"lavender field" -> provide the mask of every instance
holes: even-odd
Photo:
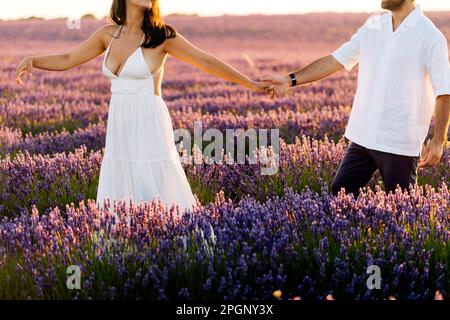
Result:
[[[185,172],[200,203],[200,207],[180,217],[176,208],[166,208],[156,201],[126,209],[123,203],[112,208],[117,216],[94,206],[108,118],[109,82],[101,73],[101,58],[66,72],[34,71],[34,76],[21,87],[14,82],[15,69],[24,55],[64,52],[85,39],[105,21],[83,19],[80,30],[67,30],[64,20],[35,20],[0,22],[0,233],[0,299],[269,299],[281,290],[281,299],[365,299],[450,299],[450,148],[446,149],[439,166],[419,170],[419,184],[406,193],[385,194],[380,177],[375,176],[359,198],[342,194],[335,198],[330,193],[331,182],[349,142],[343,138],[356,88],[357,71],[339,73],[332,78],[299,88],[290,96],[272,99],[205,74],[170,57],[166,66],[162,94],[170,110],[174,127],[193,131],[195,121],[202,121],[203,129],[280,129],[280,168],[276,175],[261,175],[260,166],[251,164],[184,164]],[[263,16],[202,18],[185,16],[168,17],[167,22],[172,24],[193,43],[225,60],[255,78],[274,73],[285,73],[335,49],[352,35],[368,16],[363,14],[311,14],[299,16]],[[80,266],[82,273],[81,290],[68,290],[66,268],[71,265]],[[368,290],[366,268],[374,264],[381,268],[382,281],[380,290]],[[450,13],[431,13],[430,17],[450,40]]]

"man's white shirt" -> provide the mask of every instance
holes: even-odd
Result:
[[[419,4],[394,32],[391,12],[372,17],[353,35],[350,41],[344,44],[331,55],[349,71],[359,62],[358,86],[349,121],[345,133],[346,138],[369,149],[407,156],[419,156],[430,126],[437,96],[450,94],[450,68],[448,54],[447,41],[444,36],[424,14]]]

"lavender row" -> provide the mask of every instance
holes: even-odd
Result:
[[[174,127],[188,129],[192,134],[194,130],[195,121],[201,121],[203,131],[212,128],[224,131],[228,129],[279,129],[281,138],[289,142],[293,142],[296,136],[306,135],[320,139],[327,135],[336,139],[343,134],[348,118],[350,108],[326,108],[307,112],[277,111],[250,113],[245,116],[235,115],[231,113],[211,114],[202,115],[201,113],[190,111],[172,111],[172,120]],[[61,132],[56,132],[51,130],[42,132],[33,136],[30,131],[23,137],[21,130],[7,127],[0,127],[0,156],[17,153],[18,151],[44,154],[71,151],[83,144],[89,149],[97,150],[103,147],[106,133],[106,124],[102,119],[97,123],[89,124],[85,127],[76,129],[71,133],[63,126]]]
[[[256,95],[234,86],[226,85],[221,85],[219,90],[207,93],[201,90],[179,89],[179,92],[168,88],[164,90],[164,96],[170,110],[174,112],[185,113],[193,112],[201,114],[211,114],[215,116],[225,113],[242,117],[249,113],[270,112],[304,112],[319,111],[327,106],[337,108],[351,105],[351,100],[334,94],[330,95],[325,92],[317,92],[317,88],[305,88],[298,91],[295,96],[280,98],[273,100],[264,95]],[[30,132],[34,134],[46,131],[59,131],[64,127],[70,131],[107,118],[109,95],[105,94],[96,97],[97,93],[90,96],[80,87],[68,96],[65,89],[60,98],[55,91],[47,98],[28,94],[21,95],[13,99],[8,99],[0,103],[0,125],[21,129],[25,133]],[[76,92],[83,93],[83,97],[77,97]]]
[[[27,152],[19,152],[13,159],[8,154],[5,159],[0,160],[0,216],[7,215],[17,215],[23,212],[28,212],[33,204],[42,210],[72,202],[76,202],[85,198],[96,198],[99,170],[101,165],[102,157],[101,151],[88,153],[87,148],[83,146],[70,153],[59,153],[52,155],[31,155]]]
[[[39,154],[44,155],[65,152],[70,152],[84,145],[89,150],[99,150],[104,147],[106,134],[106,124],[102,121],[96,124],[90,124],[84,128],[78,128],[72,134],[63,127],[62,132],[43,132],[34,136],[31,133],[27,133],[24,138],[20,129],[13,129],[5,127],[0,127],[0,156],[4,159],[7,155],[13,158],[20,152],[24,153],[27,152],[31,154]]]
[[[307,187],[319,192],[324,184],[329,186],[347,147],[347,143],[342,139],[337,143],[329,139],[317,140],[304,136],[293,144],[288,144],[281,140],[280,147],[279,168],[275,175],[262,175],[263,164],[227,164],[225,157],[222,163],[213,164],[201,163],[201,154],[181,158],[192,188],[203,204],[213,200],[216,193],[224,191],[227,197],[237,200],[249,195],[261,201],[274,195],[283,195],[285,187],[292,187],[297,193]],[[88,151],[85,145],[70,153],[60,153],[45,156],[19,152],[13,159],[9,154],[0,163],[0,215],[14,216],[28,211],[34,203],[40,211],[44,211],[52,207],[60,206],[83,199],[95,199],[103,150]],[[450,181],[450,150],[447,149],[441,162],[437,167],[419,170],[419,181],[421,185],[429,184],[435,187]],[[371,182],[372,189],[381,181],[375,175]],[[260,154],[264,155],[264,149],[260,149]]]
[[[272,293],[282,291],[286,299],[294,297],[322,300],[331,295],[336,299],[379,300],[394,296],[398,299],[417,300],[432,300],[437,290],[447,297],[450,291],[449,261],[447,244],[450,240],[450,221],[447,214],[450,209],[450,192],[444,183],[439,189],[414,187],[409,193],[402,193],[399,188],[395,194],[386,195],[382,190],[364,192],[358,199],[341,194],[337,197],[330,196],[325,186],[321,195],[308,190],[298,193],[287,189],[283,197],[275,197],[263,203],[247,197],[236,204],[219,193],[214,202],[181,215],[176,207],[166,208],[158,202],[133,204],[130,210],[126,210],[123,203],[106,205],[100,211],[93,201],[54,209],[44,215],[36,209],[15,219],[3,219],[0,223],[0,298],[95,299],[195,299],[199,300],[272,299]],[[367,269],[370,265],[380,267],[382,278],[380,291],[367,288]],[[68,266],[78,267],[82,274],[80,290],[69,290],[66,285]]]

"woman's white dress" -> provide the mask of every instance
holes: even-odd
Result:
[[[107,124],[106,141],[104,155],[101,166],[97,194],[97,206],[103,208],[104,202],[108,197],[112,208],[120,200],[126,201],[127,207],[131,199],[136,204],[142,201],[160,200],[166,205],[178,205],[181,210],[192,209],[196,202],[181,163],[175,144],[171,119],[166,105],[163,98],[154,94],[154,77],[144,58],[142,49],[140,45],[128,58],[124,63],[119,74],[115,75],[105,64],[112,44],[113,38],[106,51],[102,65],[102,73],[111,80],[111,97]]]

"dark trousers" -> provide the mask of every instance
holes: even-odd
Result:
[[[332,191],[334,195],[337,195],[341,188],[345,188],[346,193],[353,193],[356,198],[359,194],[359,188],[366,186],[378,168],[388,194],[391,191],[395,192],[398,183],[403,190],[408,190],[409,184],[413,184],[417,183],[417,174],[419,157],[412,157],[399,155],[368,149],[353,142],[351,142],[337,171],[332,183]]]

